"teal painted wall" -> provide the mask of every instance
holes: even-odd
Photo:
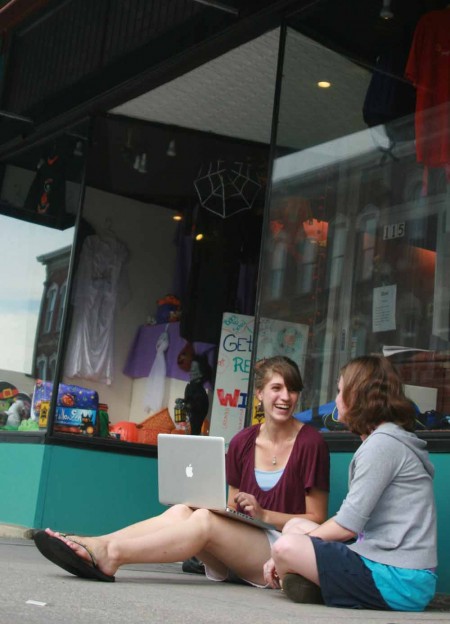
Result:
[[[61,446],[47,446],[45,461],[45,482],[36,512],[35,527],[39,528],[50,527],[63,531],[84,534],[94,534],[107,533],[123,526],[160,513],[165,509],[158,503],[157,478],[157,461],[151,458],[88,450],[75,449]]]
[[[445,454],[431,454],[431,459],[436,469],[435,478],[435,492],[437,507],[438,533],[438,549],[439,565],[438,570],[439,578],[438,591],[450,594],[450,536],[449,532],[450,510],[450,499],[448,495],[449,487],[448,478],[450,474],[450,456]]]
[[[18,444],[0,443],[0,465],[1,469],[0,484],[0,522],[28,527],[34,526],[36,508],[38,503],[45,445],[37,444]]]
[[[0,522],[38,528],[51,527],[63,531],[84,534],[99,534],[112,531],[120,527],[160,513],[165,509],[158,503],[157,480],[157,459],[47,445],[0,443],[0,463],[2,470],[0,481]],[[447,530],[450,514],[450,499],[447,494],[448,490],[447,476],[450,472],[450,454],[430,454],[436,469],[435,488],[438,514],[439,592],[450,594],[450,534]],[[352,453],[331,453],[331,492],[329,508],[330,515],[336,512],[347,491],[347,472]]]
[[[434,485],[437,509],[438,531],[438,555],[439,563],[438,572],[439,578],[437,590],[439,592],[450,594],[450,535],[448,529],[450,518],[450,498],[448,494],[448,476],[450,472],[450,454],[431,453],[430,457],[435,469]],[[336,512],[347,492],[347,475],[352,453],[331,453],[331,491],[329,507],[329,514],[331,515]],[[404,513],[408,513],[407,508]]]

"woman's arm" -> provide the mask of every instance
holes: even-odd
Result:
[[[262,520],[274,525],[277,529],[282,530],[287,521],[293,518],[304,518],[320,524],[326,520],[328,507],[328,492],[316,488],[312,488],[305,494],[305,505],[306,509],[304,514],[290,514],[277,512],[269,510],[263,510]]]
[[[307,533],[309,536],[318,537],[326,541],[336,541],[345,542],[353,539],[357,537],[357,534],[338,524],[332,517],[320,526]]]
[[[305,518],[320,524],[325,521],[327,516],[328,498],[328,492],[313,488],[305,495],[305,501],[306,509],[304,514],[290,514],[267,510],[261,507],[254,496],[245,492],[241,492],[236,488],[229,486],[228,505],[234,508],[238,505],[249,515],[275,526],[279,530],[281,531],[286,522],[292,518]]]

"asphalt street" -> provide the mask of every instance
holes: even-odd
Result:
[[[279,591],[258,589],[226,583],[214,583],[199,575],[182,573],[181,564],[127,566],[118,572],[115,583],[102,583],[83,580],[70,575],[44,559],[29,539],[0,538],[0,574],[2,589],[0,596],[0,624],[168,624],[177,622],[203,624],[264,624],[277,622],[299,624],[347,624],[450,623],[450,602],[437,602],[434,608],[424,613],[407,613],[364,611],[328,608],[323,606],[293,604]]]

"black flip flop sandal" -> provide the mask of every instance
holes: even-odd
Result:
[[[66,571],[81,578],[106,582],[114,582],[116,578],[102,572],[99,568],[94,555],[87,546],[73,539],[67,535],[73,542],[84,548],[90,557],[91,563],[83,559],[78,555],[64,542],[61,539],[51,536],[44,531],[37,531],[32,535],[36,546],[43,556]],[[66,536],[64,533],[60,535]]]

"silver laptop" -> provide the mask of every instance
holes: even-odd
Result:
[[[160,504],[171,505],[181,503],[193,508],[205,508],[225,516],[265,529],[276,529],[272,525],[227,507],[227,492],[225,466],[225,443],[223,437],[184,435],[158,434],[158,478],[159,498]]]

